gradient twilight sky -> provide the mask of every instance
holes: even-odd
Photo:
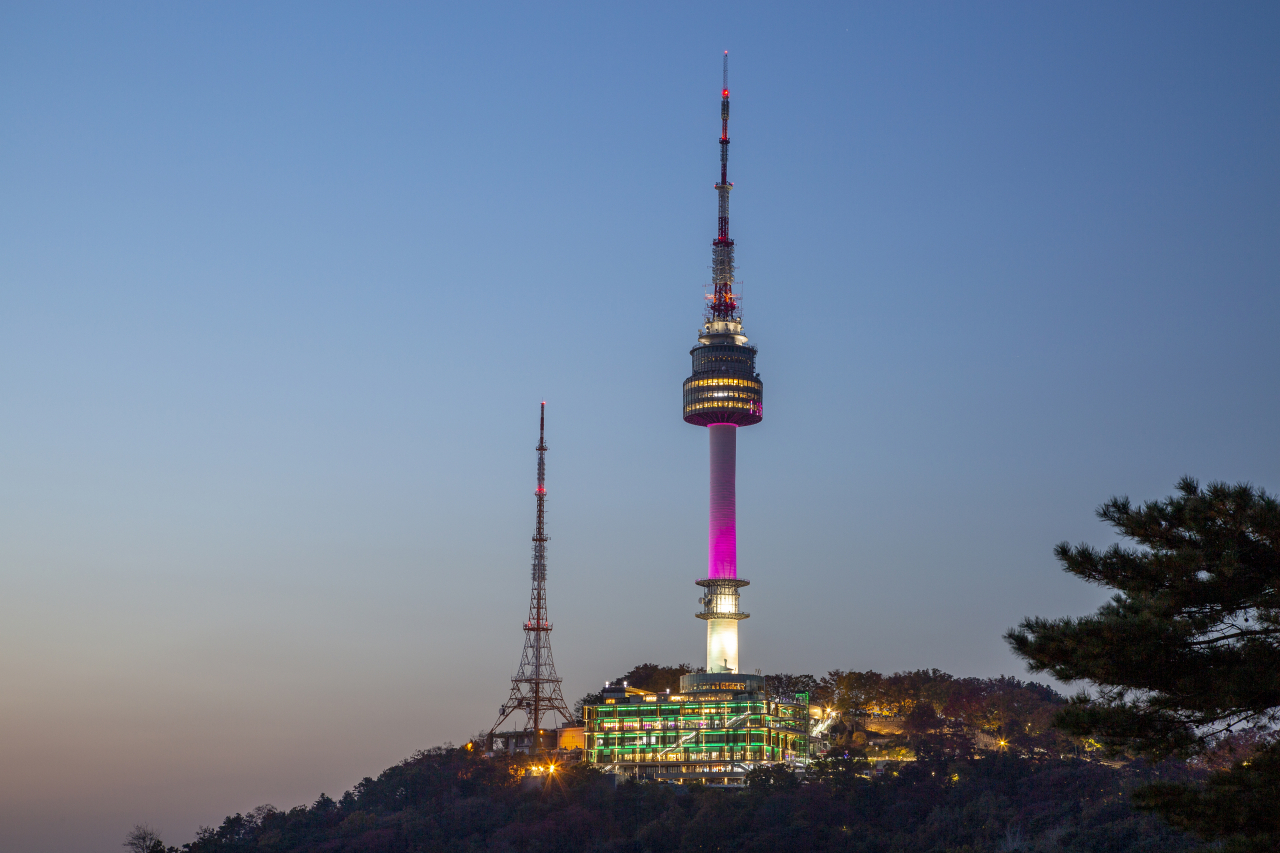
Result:
[[[1064,576],[1050,553],[1059,540],[1110,542],[1093,509],[1112,494],[1161,498],[1183,473],[1280,489],[1276,334],[1280,305],[1280,5],[1260,4],[617,4],[9,3],[0,15],[0,851],[114,851],[133,822],[150,821],[174,845],[232,812],[335,795],[416,750],[488,728],[518,662],[528,594],[538,403],[547,399],[550,596],[554,649],[569,701],[638,662],[703,661],[695,579],[705,568],[707,432],[680,421],[680,384],[689,371],[714,233],[721,50],[731,50],[733,220],[748,332],[766,385],[766,420],[738,436],[738,497],[744,670],[803,672],[936,667],[961,675],[1025,674],[1000,637],[1024,615],[1085,614],[1107,595]]]

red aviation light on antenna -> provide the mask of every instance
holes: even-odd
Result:
[[[727,88],[722,90],[722,97],[727,98],[729,97],[729,91]]]

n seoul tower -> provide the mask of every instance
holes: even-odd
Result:
[[[738,672],[738,622],[749,615],[739,611],[739,590],[749,582],[737,577],[736,506],[736,435],[738,428],[762,421],[762,382],[755,368],[756,347],[748,346],[734,289],[734,242],[729,236],[729,195],[733,185],[727,180],[729,99],[727,50],[724,57],[724,79],[721,93],[720,182],[714,186],[718,194],[718,232],[712,244],[714,292],[707,307],[697,345],[691,350],[692,374],[683,384],[683,417],[687,423],[708,428],[710,448],[710,500],[707,577],[696,582],[706,591],[700,600],[704,610],[696,615],[707,622],[707,672]]]

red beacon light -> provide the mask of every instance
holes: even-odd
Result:
[[[722,90],[722,97],[727,98],[729,97],[729,91],[727,88]]]

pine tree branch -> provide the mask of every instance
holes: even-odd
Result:
[[[1273,629],[1263,629],[1243,630],[1227,635],[1186,642],[1188,646],[1202,646],[1217,643],[1225,642],[1243,637],[1252,636],[1280,636],[1280,628]]]

